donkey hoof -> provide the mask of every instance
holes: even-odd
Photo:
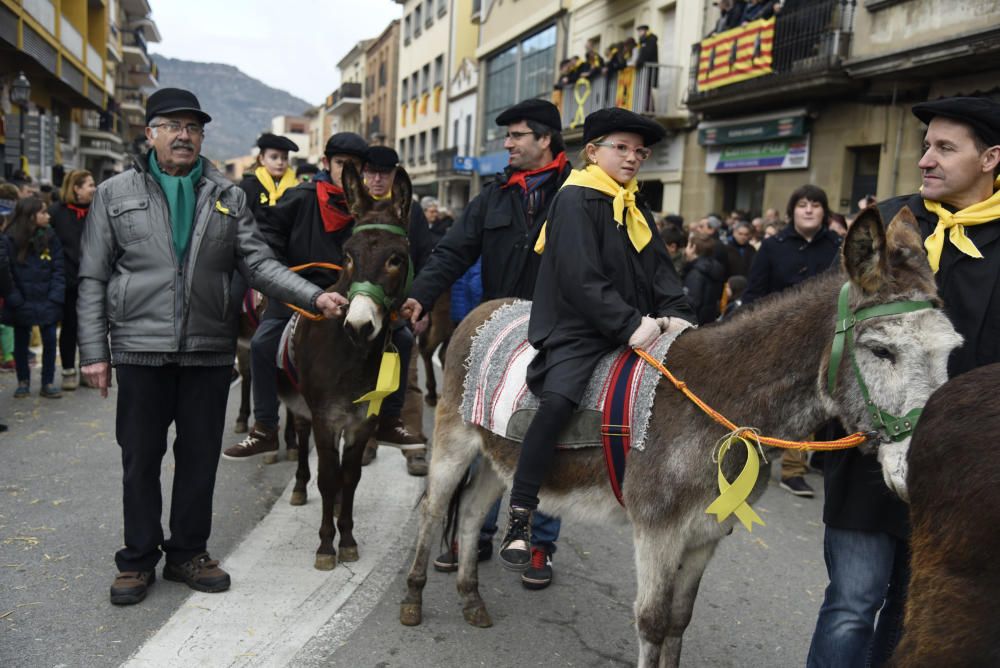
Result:
[[[247,421],[242,420],[238,420],[234,427],[233,432],[238,434],[247,433],[248,431],[248,425]]]
[[[299,452],[297,448],[288,448],[286,452],[286,457],[288,461],[297,461],[299,456]]]
[[[428,406],[433,407],[435,407],[437,403],[437,399],[436,396],[426,396],[425,398],[425,402]]]
[[[277,453],[268,453],[264,455],[263,462],[264,464],[269,465],[276,463],[278,461],[278,457]]]
[[[400,615],[400,624],[407,626],[416,626],[421,624],[422,620],[422,606],[419,604],[406,603],[401,604]]]
[[[333,570],[336,566],[337,562],[337,556],[334,554],[317,554],[314,565],[315,569],[325,571]]]
[[[295,506],[301,506],[307,504],[307,492],[305,491],[293,490],[290,500],[290,505]]]
[[[355,562],[359,560],[359,554],[357,546],[343,547],[342,545],[339,552],[341,562]]]
[[[484,604],[478,604],[471,607],[467,607],[463,609],[463,615],[467,623],[478,628],[488,628],[492,626],[492,622]]]

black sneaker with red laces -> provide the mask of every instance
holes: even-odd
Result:
[[[551,584],[553,577],[552,560],[551,555],[547,549],[540,547],[531,547],[531,561],[529,567],[521,576],[523,586],[528,589],[537,590],[543,589]]]

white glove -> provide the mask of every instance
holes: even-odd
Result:
[[[653,318],[646,316],[642,316],[640,325],[631,335],[628,342],[629,346],[633,348],[646,348],[651,345],[660,334],[660,329],[656,322]]]
[[[678,317],[665,316],[656,319],[656,322],[662,333],[667,333],[671,334],[678,333],[688,328],[693,326],[691,322]]]

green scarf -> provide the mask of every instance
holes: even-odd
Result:
[[[193,226],[196,200],[194,186],[202,176],[203,166],[200,158],[186,176],[172,176],[162,172],[155,157],[155,151],[150,151],[149,164],[151,172],[161,186],[167,200],[169,210],[173,241],[178,264],[182,264],[190,241]]]

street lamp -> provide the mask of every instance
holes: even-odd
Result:
[[[22,71],[18,75],[11,84],[9,95],[10,102],[19,107],[19,127],[20,169],[27,174],[28,169],[25,145],[24,124],[24,117],[25,111],[30,99],[31,86],[30,82]]]

